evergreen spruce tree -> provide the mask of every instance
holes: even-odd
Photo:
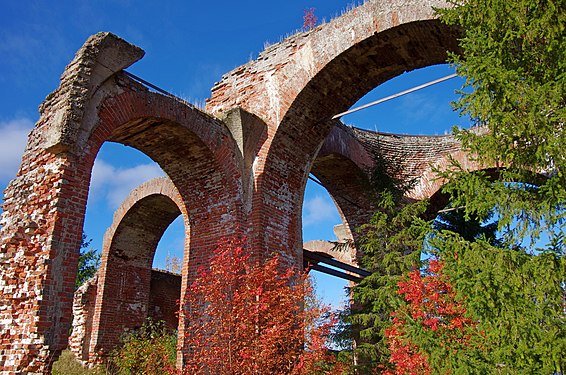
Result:
[[[467,174],[457,168],[446,175],[454,182],[445,190],[452,194],[452,205],[464,207],[467,217],[476,215],[484,219],[495,206],[500,216],[501,225],[505,226],[521,219],[517,234],[521,236],[535,235],[546,226],[552,226],[564,219],[564,203],[566,199],[566,138],[564,126],[566,115],[566,3],[562,0],[519,0],[515,1],[493,0],[459,0],[452,3],[455,7],[439,10],[442,21],[462,27],[463,33],[460,43],[463,53],[459,55],[452,55],[451,60],[459,74],[467,79],[456,108],[473,120],[475,126],[468,130],[454,129],[465,148],[486,166],[498,168],[495,182],[488,173]]]
[[[481,336],[481,344],[459,348],[449,361],[437,351],[438,345],[427,345],[430,335],[414,326],[402,330],[411,333],[411,343],[429,359],[431,372],[507,374],[564,373],[566,365],[566,315],[565,311],[566,262],[565,227],[566,217],[566,135],[565,131],[566,55],[566,3],[562,0],[456,0],[450,8],[438,10],[443,22],[462,27],[461,54],[450,57],[458,72],[467,79],[461,98],[454,106],[475,123],[471,129],[454,129],[464,147],[478,162],[491,170],[470,173],[455,162],[451,169],[439,174],[450,182],[442,190],[449,195],[452,207],[461,207],[462,218],[446,218],[434,229],[414,216],[410,223],[391,225],[409,210],[382,209],[373,219],[361,245],[365,253],[363,263],[377,272],[354,289],[355,300],[363,307],[350,318],[352,322],[360,325],[360,335],[365,341],[364,348],[373,345],[373,358],[384,369],[387,365],[387,351],[384,338],[385,327],[392,325],[387,313],[404,305],[395,288],[400,274],[412,268],[426,236],[426,250],[443,263],[442,275],[454,290],[454,299],[465,305],[466,315]],[[459,225],[467,222],[484,223],[497,212],[498,242],[488,232],[478,236],[462,232],[462,228],[477,230],[483,227],[493,234],[494,227]],[[403,324],[416,324],[408,318]]]
[[[463,208],[466,217],[487,218],[492,210],[497,211],[502,242],[497,246],[482,238],[472,242],[449,232],[437,233],[429,243],[445,266],[444,270],[451,280],[460,297],[465,299],[469,315],[478,322],[478,329],[485,333],[484,363],[489,363],[493,373],[525,374],[563,372],[565,368],[566,347],[565,314],[566,248],[564,243],[566,191],[565,123],[566,63],[566,2],[547,0],[537,1],[465,0],[454,3],[454,7],[438,11],[444,22],[461,26],[463,31],[461,43],[463,54],[450,57],[458,72],[466,78],[466,84],[456,108],[474,120],[473,129],[455,131],[465,148],[485,166],[498,168],[495,179],[489,173],[469,173],[457,166],[443,175],[451,180],[444,190],[451,195],[452,205]]]
[[[428,202],[420,202],[403,206],[393,200],[392,194],[385,192],[378,212],[374,214],[370,222],[359,229],[364,233],[358,246],[364,255],[361,260],[362,266],[373,274],[363,280],[352,290],[353,303],[347,321],[351,326],[356,346],[356,354],[357,369],[363,373],[368,372],[378,364],[386,363],[390,355],[385,340],[385,331],[391,323],[391,314],[401,303],[401,298],[397,292],[397,284],[402,274],[419,267],[420,251],[429,226],[422,218]]]
[[[468,241],[473,241],[482,237],[488,239],[491,243],[496,244],[500,243],[497,237],[498,221],[494,218],[495,214],[492,210],[486,219],[482,221],[471,219],[472,218],[466,219],[460,209],[450,208],[440,213],[433,222],[433,229],[437,231],[449,230],[450,231],[458,234]]]
[[[374,155],[375,167],[369,174],[368,192],[373,198],[378,209],[369,222],[358,229],[361,239],[357,245],[362,255],[361,266],[373,273],[361,281],[352,291],[353,304],[345,317],[345,333],[354,336],[356,367],[358,373],[368,373],[378,364],[387,362],[389,354],[385,340],[385,330],[389,327],[392,313],[401,304],[401,298],[397,292],[397,284],[402,274],[419,267],[420,250],[431,223],[422,219],[429,203],[425,201],[407,204],[403,200],[403,196],[414,184],[399,177],[401,172],[401,164],[387,159],[378,153]]]

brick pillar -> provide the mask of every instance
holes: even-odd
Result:
[[[27,373],[50,373],[51,365],[66,345],[71,321],[73,296],[91,168],[98,148],[85,145],[90,133],[98,118],[93,114],[104,91],[100,89],[112,75],[141,58],[144,52],[109,33],[100,33],[89,38],[63,73],[60,86],[48,96],[40,108],[40,118],[29,138],[18,175],[6,189],[0,243],[0,370],[4,374]]]
[[[12,181],[6,190],[1,235],[0,260],[1,267],[0,280],[0,299],[2,303],[0,310],[0,370],[4,373],[40,373],[47,371],[62,349],[66,347],[72,314],[72,304],[89,178],[78,165],[72,156],[67,154],[55,155],[48,152],[40,152],[35,158],[25,159],[19,177]]]
[[[74,353],[77,359],[85,365],[88,361],[88,351],[92,333],[92,323],[97,293],[98,276],[96,275],[85,282],[82,286],[78,288],[74,295],[73,306],[73,314],[72,331],[69,340],[68,346],[70,351]]]

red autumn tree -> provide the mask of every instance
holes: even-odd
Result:
[[[313,302],[313,290],[304,274],[297,275],[293,269],[287,268],[275,257],[261,265],[251,266],[249,255],[239,246],[224,246],[212,260],[209,268],[200,269],[185,298],[186,313],[191,317],[184,342],[191,350],[183,370],[184,374],[285,374],[340,373],[334,366],[335,360],[326,345],[333,321],[330,317],[328,308]]]
[[[303,30],[309,30],[313,29],[316,25],[318,19],[315,14],[315,8],[309,8],[304,10],[303,21]]]
[[[406,303],[392,314],[393,324],[385,332],[391,357],[390,362],[393,367],[382,372],[387,375],[409,375],[439,373],[449,373],[450,362],[458,359],[458,355],[461,349],[468,349],[472,342],[473,338],[478,336],[475,323],[465,316],[466,310],[461,301],[456,295],[447,277],[442,272],[442,263],[436,260],[430,260],[425,276],[417,269],[409,273],[406,278],[398,283],[398,293],[403,296]]]

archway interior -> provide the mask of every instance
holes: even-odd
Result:
[[[84,224],[84,232],[92,241],[90,247],[101,251],[105,231],[112,225],[114,212],[133,189],[141,184],[154,178],[164,176],[164,172],[157,163],[137,149],[113,142],[105,142],[100,149],[94,164],[88,198]]]
[[[160,239],[153,257],[152,270],[152,278],[150,286],[150,302],[148,314],[152,319],[164,321],[166,326],[173,330],[178,329],[178,313],[180,308],[178,301],[182,299],[181,292],[181,277],[184,255],[187,244],[185,244],[186,238],[186,231],[183,216],[179,215],[167,228]]]
[[[456,101],[463,83],[463,78],[458,77],[405,95],[343,117],[341,121],[346,124],[366,130],[399,134],[426,135],[439,135],[448,134],[454,125],[466,127],[470,124],[469,118],[462,117],[451,107],[451,102]],[[303,242],[318,239],[334,239],[333,225],[342,222],[334,201],[324,188],[309,180],[305,189],[303,208]],[[440,64],[417,69],[397,76],[376,87],[357,101],[352,108],[384,98],[454,73],[455,69],[447,64]],[[321,298],[327,303],[336,306],[336,301],[342,301],[344,288],[348,282],[314,271],[313,272]],[[315,217],[321,217],[314,229],[312,222]],[[332,219],[335,223],[331,224]]]
[[[303,241],[323,240],[336,241],[337,239],[333,230],[334,226],[343,222],[335,204],[327,190],[309,179],[306,186],[302,212],[302,221],[303,225],[302,229]],[[343,308],[347,300],[347,296],[344,288],[349,285],[348,281],[313,270],[310,273],[315,283],[317,297],[326,304],[332,306],[333,309]]]
[[[159,241],[162,237],[164,232],[170,225],[180,214],[177,204],[168,197],[158,194],[154,194],[142,198],[131,207],[122,219],[116,229],[110,245],[110,252],[109,257],[116,257],[127,263],[136,267],[147,269],[151,269],[155,252]]]

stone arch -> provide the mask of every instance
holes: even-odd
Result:
[[[366,93],[383,82],[407,71],[446,62],[447,51],[457,51],[457,30],[441,24],[434,14],[433,6],[443,7],[445,3],[439,0],[419,0],[410,2],[395,0],[383,1],[369,1],[336,19],[309,32],[299,34],[267,49],[254,61],[243,66],[224,76],[214,89],[206,108],[213,112],[223,112],[234,106],[240,106],[264,119],[270,128],[271,137],[263,144],[261,161],[256,166],[257,182],[257,208],[275,217],[261,217],[254,225],[263,228],[260,240],[263,246],[275,247],[288,256],[290,263],[300,258],[300,221],[299,208],[307,177],[318,150],[334,124],[330,119],[334,115],[347,109]],[[281,228],[288,228],[286,238],[281,237]]]
[[[368,194],[368,174],[373,165],[373,158],[366,148],[362,145],[349,128],[338,122],[326,138],[313,163],[310,171],[321,183],[329,193],[337,207],[343,223],[343,234],[351,240],[356,239],[355,228],[367,221],[375,209],[372,199]],[[351,259],[355,260],[357,256],[353,255]]]
[[[375,210],[374,201],[368,194],[369,175],[376,164],[376,158],[382,158],[394,165],[398,175],[394,176],[412,186],[405,196],[405,201],[413,201],[431,198],[445,182],[437,178],[435,170],[447,169],[452,161],[456,161],[464,168],[471,171],[486,168],[470,158],[468,154],[462,151],[460,142],[452,135],[438,136],[428,136],[406,135],[377,132],[348,127],[338,122],[325,140],[312,166],[311,171],[331,193],[338,206],[344,222],[348,224],[349,233],[358,226],[368,222]]]
[[[266,162],[266,166],[270,164],[281,165],[280,160],[286,160],[285,166],[294,165],[293,169],[281,171],[290,185],[289,190],[293,191],[300,190],[304,185],[311,161],[320,143],[332,125],[326,120],[334,114],[346,109],[366,93],[382,82],[405,71],[444,62],[450,46],[454,47],[455,39],[452,33],[454,45],[448,40],[440,42],[435,46],[426,45],[425,40],[433,39],[432,35],[441,35],[442,26],[436,21],[423,21],[401,25],[385,31],[351,48],[331,62],[311,80],[297,96],[283,118],[274,137]],[[365,47],[375,51],[368,54],[372,56],[379,56],[379,51],[386,50],[388,44],[397,46],[395,38],[407,38],[406,51],[412,57],[396,55],[397,62],[385,59],[382,66],[375,67],[371,61],[365,61],[365,67],[350,64],[352,60],[362,59],[358,54],[365,56],[367,52],[362,52]],[[277,179],[272,180],[265,177],[265,189],[258,189],[265,194],[267,200],[273,200],[274,184],[278,184]],[[297,142],[296,148],[290,150],[286,137],[293,137],[293,134],[300,134],[307,142]],[[348,66],[347,77],[344,82],[337,78],[339,71],[339,66]],[[331,93],[345,89],[349,92],[338,100],[330,94],[326,95],[320,93]],[[371,39],[381,39],[368,45]],[[356,69],[360,69],[359,77],[355,75]],[[374,75],[367,76],[373,69]],[[428,51],[419,56],[424,49]],[[293,156],[291,161],[289,155]]]
[[[100,140],[114,141],[133,147],[143,152],[159,164],[166,173],[181,196],[182,212],[186,214],[191,230],[187,232],[186,242],[191,244],[191,251],[185,254],[182,269],[181,298],[199,266],[205,265],[221,240],[240,236],[239,225],[242,221],[241,180],[241,157],[230,133],[223,123],[204,113],[175,99],[151,92],[123,75],[117,74],[115,78],[124,89],[116,95],[105,98],[98,114],[101,121],[90,137],[86,149],[94,151],[101,146]],[[93,355],[101,348],[107,348],[116,343],[114,336],[107,342],[102,336],[100,342],[92,341],[90,350]],[[179,337],[184,337],[184,324],[188,312],[181,308],[179,318]],[[155,230],[153,240],[158,240],[168,224]],[[172,206],[165,210],[168,217],[175,216],[175,210]],[[184,352],[179,352],[178,361],[182,364]],[[156,214],[155,207],[149,210]]]
[[[115,212],[113,223],[105,233],[102,251],[101,264],[98,273],[97,295],[94,311],[91,339],[87,349],[89,361],[94,362],[98,360],[101,354],[106,354],[119,343],[120,335],[125,331],[139,327],[149,315],[150,295],[152,280],[152,263],[158,243],[166,229],[178,216],[182,214],[185,227],[185,238],[189,238],[189,218],[182,197],[170,180],[164,177],[148,181],[134,189]],[[184,256],[189,257],[189,242],[185,240]],[[179,294],[176,299],[181,299]]]
[[[108,33],[101,33],[89,38],[63,73],[60,87],[47,97],[40,109],[41,116],[30,136],[18,175],[7,188],[2,223],[1,255],[3,268],[0,295],[4,307],[0,313],[1,322],[0,333],[4,339],[0,345],[0,368],[31,372],[47,370],[66,344],[71,320],[72,299],[83,223],[92,167],[100,146],[107,141],[114,141],[139,149],[159,164],[171,179],[181,195],[191,225],[191,264],[205,264],[219,239],[239,236],[238,223],[241,219],[241,200],[240,158],[230,133],[221,122],[189,105],[171,97],[151,92],[121,71],[143,56],[143,51]],[[183,288],[189,281],[188,258],[183,266]],[[201,236],[192,236],[197,231]]]

